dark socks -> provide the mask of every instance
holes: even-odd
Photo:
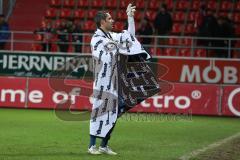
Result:
[[[93,147],[96,143],[96,136],[90,135],[90,140],[89,149],[92,145]]]

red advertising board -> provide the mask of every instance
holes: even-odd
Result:
[[[232,60],[210,59],[200,59],[184,58],[180,59],[172,58],[159,58],[158,62],[164,65],[168,68],[168,70],[167,74],[163,77],[161,77],[165,80],[172,82],[191,83],[195,83],[220,84],[239,84],[240,82],[240,61],[238,60]]]
[[[240,87],[234,86],[229,86],[221,87],[220,85],[210,84],[193,84],[173,83],[174,87],[170,92],[164,95],[159,95],[149,98],[131,110],[131,112],[174,113],[184,113],[198,115],[217,115],[236,116],[240,116]],[[56,108],[64,100],[69,100],[67,108],[82,110],[91,109],[91,83],[87,84],[80,80],[64,80],[60,82],[57,80],[50,81],[49,79],[37,78],[22,78],[4,77],[0,77],[0,107],[34,108]],[[70,89],[76,91],[76,94],[69,92]],[[51,84],[58,84],[55,86],[51,86]]]
[[[3,107],[11,107],[22,108],[27,107],[26,104],[26,100],[28,96],[27,93],[26,87],[27,81],[26,83],[26,78],[5,77],[0,77],[0,106]]]
[[[223,87],[222,106],[222,113],[223,115],[234,116],[239,116],[240,118],[240,87],[238,86],[227,86]]]
[[[130,111],[135,112],[149,112],[170,113],[187,113],[201,115],[219,115],[218,107],[219,99],[219,95],[220,91],[217,85],[206,85],[184,84],[174,84],[174,89],[170,92],[164,95],[155,96],[150,98],[143,102],[133,109]]]

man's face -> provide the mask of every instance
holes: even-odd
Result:
[[[107,13],[107,15],[106,20],[103,20],[102,23],[102,27],[104,27],[107,31],[111,31],[113,29],[113,25],[114,21],[109,13]]]

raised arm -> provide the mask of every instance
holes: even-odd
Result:
[[[127,8],[126,12],[128,17],[128,32],[132,34],[134,37],[135,35],[135,26],[134,17],[134,13],[136,10],[136,6],[132,6],[132,4],[130,3]]]

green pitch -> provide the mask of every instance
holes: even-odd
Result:
[[[55,113],[50,110],[28,110],[6,109],[0,109],[0,160],[76,160],[126,160],[176,160],[180,157],[193,151],[223,139],[240,132],[240,118],[203,117],[199,116],[187,117],[178,117],[162,115],[144,115],[128,114],[119,119],[109,144],[114,151],[118,152],[118,156],[112,156],[102,155],[96,156],[90,155],[86,152],[87,150],[89,138],[89,125],[88,121],[79,121],[71,122],[63,121],[56,117]]]

